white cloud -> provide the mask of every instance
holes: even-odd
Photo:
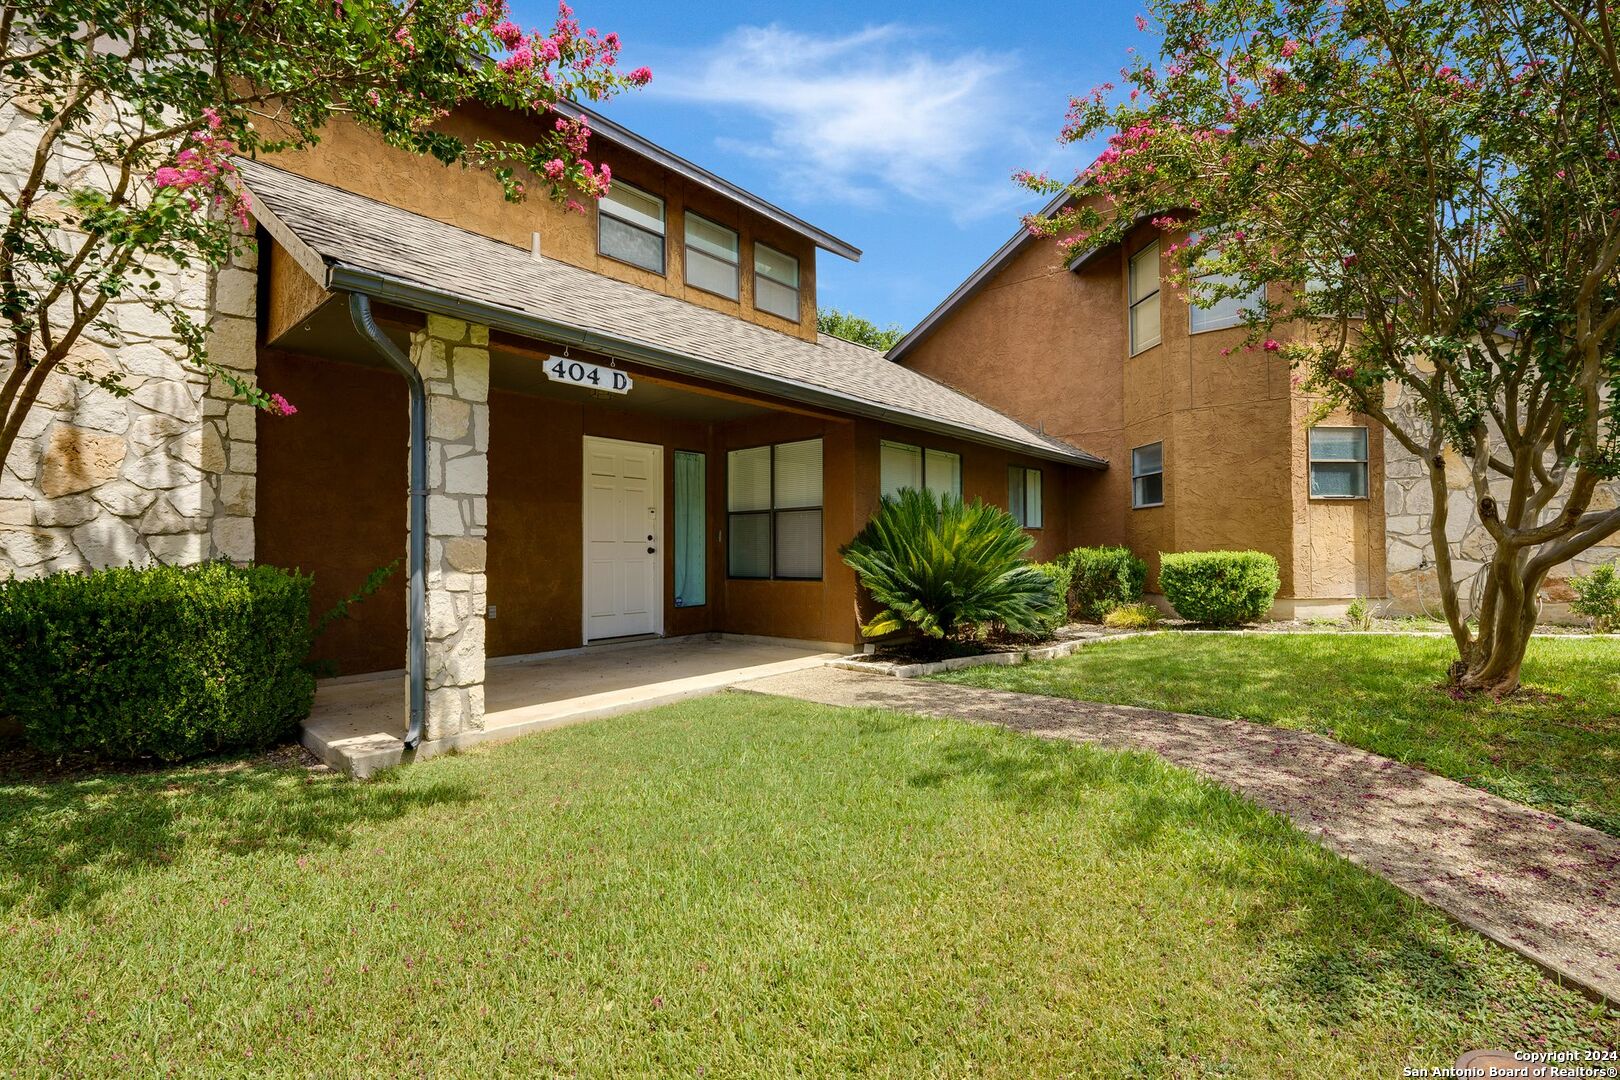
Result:
[[[1018,111],[1020,83],[1012,57],[979,52],[934,55],[919,47],[915,31],[888,24],[837,37],[819,37],[772,26],[739,28],[710,50],[661,67],[652,87],[661,96],[711,105],[751,119],[715,139],[720,149],[768,160],[796,193],[869,205],[880,205],[891,193],[936,204],[959,220],[1003,212],[1028,198],[1007,181],[1015,165],[1038,165],[1052,153],[1052,131],[1033,138]]]

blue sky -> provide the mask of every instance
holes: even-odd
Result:
[[[1143,44],[1133,22],[1142,0],[1092,0],[1082,4],[823,2],[785,0],[768,4],[574,1],[583,24],[622,35],[626,67],[648,64],[655,73],[651,86],[610,103],[602,110],[623,124],[864,249],[860,264],[821,252],[819,302],[908,328],[1018,228],[1019,216],[1041,203],[1008,179],[1016,167],[1065,173],[1089,159],[1091,147],[1060,147],[1056,140],[1069,96],[1116,77],[1130,46]],[[532,0],[514,0],[514,18],[525,26],[549,25],[555,8]]]

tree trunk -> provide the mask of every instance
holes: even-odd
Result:
[[[1539,580],[1527,580],[1519,574],[1492,575],[1489,587],[1495,594],[1484,598],[1478,610],[1483,621],[1476,638],[1461,650],[1462,656],[1450,669],[1450,684],[1459,689],[1500,698],[1519,689],[1522,665],[1540,613]]]

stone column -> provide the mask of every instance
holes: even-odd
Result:
[[[427,694],[424,740],[437,741],[482,730],[484,713],[488,414],[489,366],[487,327],[431,315],[426,328],[412,335],[411,358],[426,382],[428,438],[428,494],[426,670]]]

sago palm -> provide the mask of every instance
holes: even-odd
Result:
[[[966,503],[961,498],[908,488],[884,500],[865,528],[840,552],[882,611],[861,629],[868,638],[886,637],[909,628],[935,639],[951,638],[983,624],[999,624],[1016,633],[1037,632],[1058,611],[1060,602],[1049,577],[1033,567],[1026,557],[1034,542],[1009,513],[978,501]]]

